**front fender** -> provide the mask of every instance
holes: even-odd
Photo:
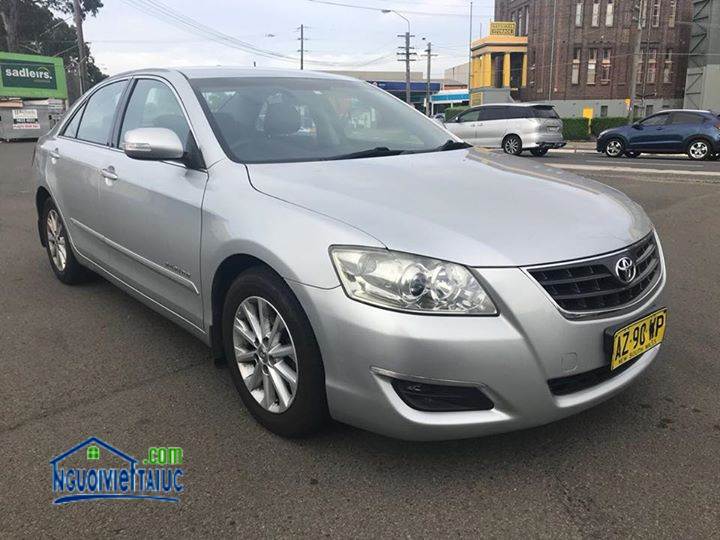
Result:
[[[203,297],[207,299],[212,298],[212,285],[215,274],[224,260],[235,255],[248,255],[263,261],[286,280],[328,290],[340,285],[339,280],[332,265],[328,250],[332,244],[358,245],[385,248],[380,241],[354,227],[319,213],[259,192],[252,187],[245,166],[224,160],[211,168],[203,205],[201,260]],[[212,320],[211,301],[204,302],[205,321]]]

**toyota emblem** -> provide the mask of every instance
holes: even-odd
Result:
[[[637,269],[633,260],[629,257],[626,256],[621,258],[616,262],[615,269],[615,273],[620,281],[624,283],[629,283],[633,281],[636,276]]]

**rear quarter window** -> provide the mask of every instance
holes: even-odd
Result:
[[[557,113],[552,106],[536,106],[531,108],[532,110],[532,116],[536,118],[554,119],[558,119],[559,117]]]

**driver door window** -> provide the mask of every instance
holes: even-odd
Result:
[[[171,89],[165,84],[159,81],[150,79],[141,79],[136,83],[126,109],[119,138],[119,147],[124,148],[124,136],[127,131],[138,128],[153,127],[169,129],[177,134],[185,149],[187,150],[190,130],[180,105]]]
[[[660,126],[665,124],[669,116],[668,114],[657,114],[659,115],[652,116],[642,121],[641,124],[643,127]]]

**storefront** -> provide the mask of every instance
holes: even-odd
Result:
[[[66,108],[67,88],[63,62],[62,58],[0,52],[0,140],[33,139],[42,136],[61,118]]]

